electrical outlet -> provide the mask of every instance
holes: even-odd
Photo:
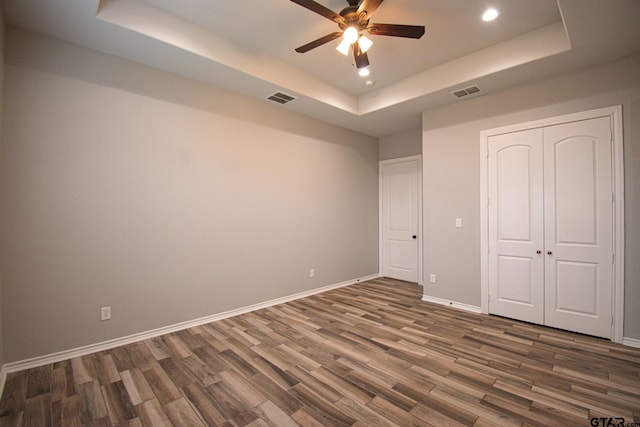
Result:
[[[430,283],[435,284],[436,282],[436,274],[430,274]]]
[[[462,219],[460,218],[456,218],[455,220],[455,224],[456,228],[462,228]]]
[[[111,319],[111,307],[109,306],[107,307],[102,307],[100,312],[100,316],[102,322],[103,321]]]
[[[315,269],[310,269],[309,272],[309,276],[310,278],[314,278],[315,276]]]

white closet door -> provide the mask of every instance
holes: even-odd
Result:
[[[610,119],[606,117],[558,125],[544,128],[544,146],[545,238],[545,325],[607,338],[611,338],[612,322],[612,287],[613,221],[611,135]]]
[[[543,281],[544,257],[542,253],[543,245],[543,157],[542,128],[489,137],[488,141],[489,165],[488,171],[489,195],[489,278],[490,312],[502,316],[542,324],[544,313],[544,285]]]

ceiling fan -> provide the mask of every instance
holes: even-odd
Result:
[[[349,48],[352,46],[357,69],[362,69],[369,65],[368,57],[366,52],[373,43],[365,36],[359,33],[364,30],[373,35],[392,36],[419,39],[425,34],[425,26],[390,24],[370,23],[371,16],[384,0],[347,0],[349,6],[343,9],[340,13],[336,13],[313,0],[290,0],[293,2],[337,23],[342,31],[334,32],[295,49],[299,53],[304,53],[340,37],[343,36],[343,40],[336,50],[348,56]]]

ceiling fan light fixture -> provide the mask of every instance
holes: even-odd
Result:
[[[365,67],[366,68],[361,68],[358,70],[358,74],[362,77],[366,77],[370,75],[370,73],[369,69]]]
[[[340,44],[336,47],[336,50],[346,56],[349,54],[349,49],[350,51],[351,44],[346,41],[347,40],[342,40]]]
[[[373,42],[359,33],[366,31],[371,35],[390,36],[417,39],[421,38],[425,33],[425,27],[416,25],[386,24],[369,24],[372,15],[384,0],[347,0],[349,6],[337,13],[314,0],[290,0],[293,2],[337,24],[340,30],[329,34],[295,49],[299,53],[304,53],[323,45],[335,39],[342,38],[341,42],[336,49],[346,57],[352,51],[354,60],[353,64],[360,70],[370,65],[367,53]]]
[[[355,43],[358,39],[359,35],[359,30],[352,26],[348,26],[344,31],[343,36],[343,40],[349,44],[351,44]]]
[[[362,53],[368,52],[369,48],[373,45],[373,42],[365,36],[363,35],[361,36],[360,36],[358,40],[358,44]]]

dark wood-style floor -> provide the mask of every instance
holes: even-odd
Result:
[[[476,315],[420,301],[421,288],[414,284],[387,279],[378,279],[118,348],[9,375],[0,405],[0,425],[183,426],[214,425],[265,426],[490,425],[589,426],[591,417],[623,417],[626,423],[640,422],[640,351],[598,339],[491,316]]]

